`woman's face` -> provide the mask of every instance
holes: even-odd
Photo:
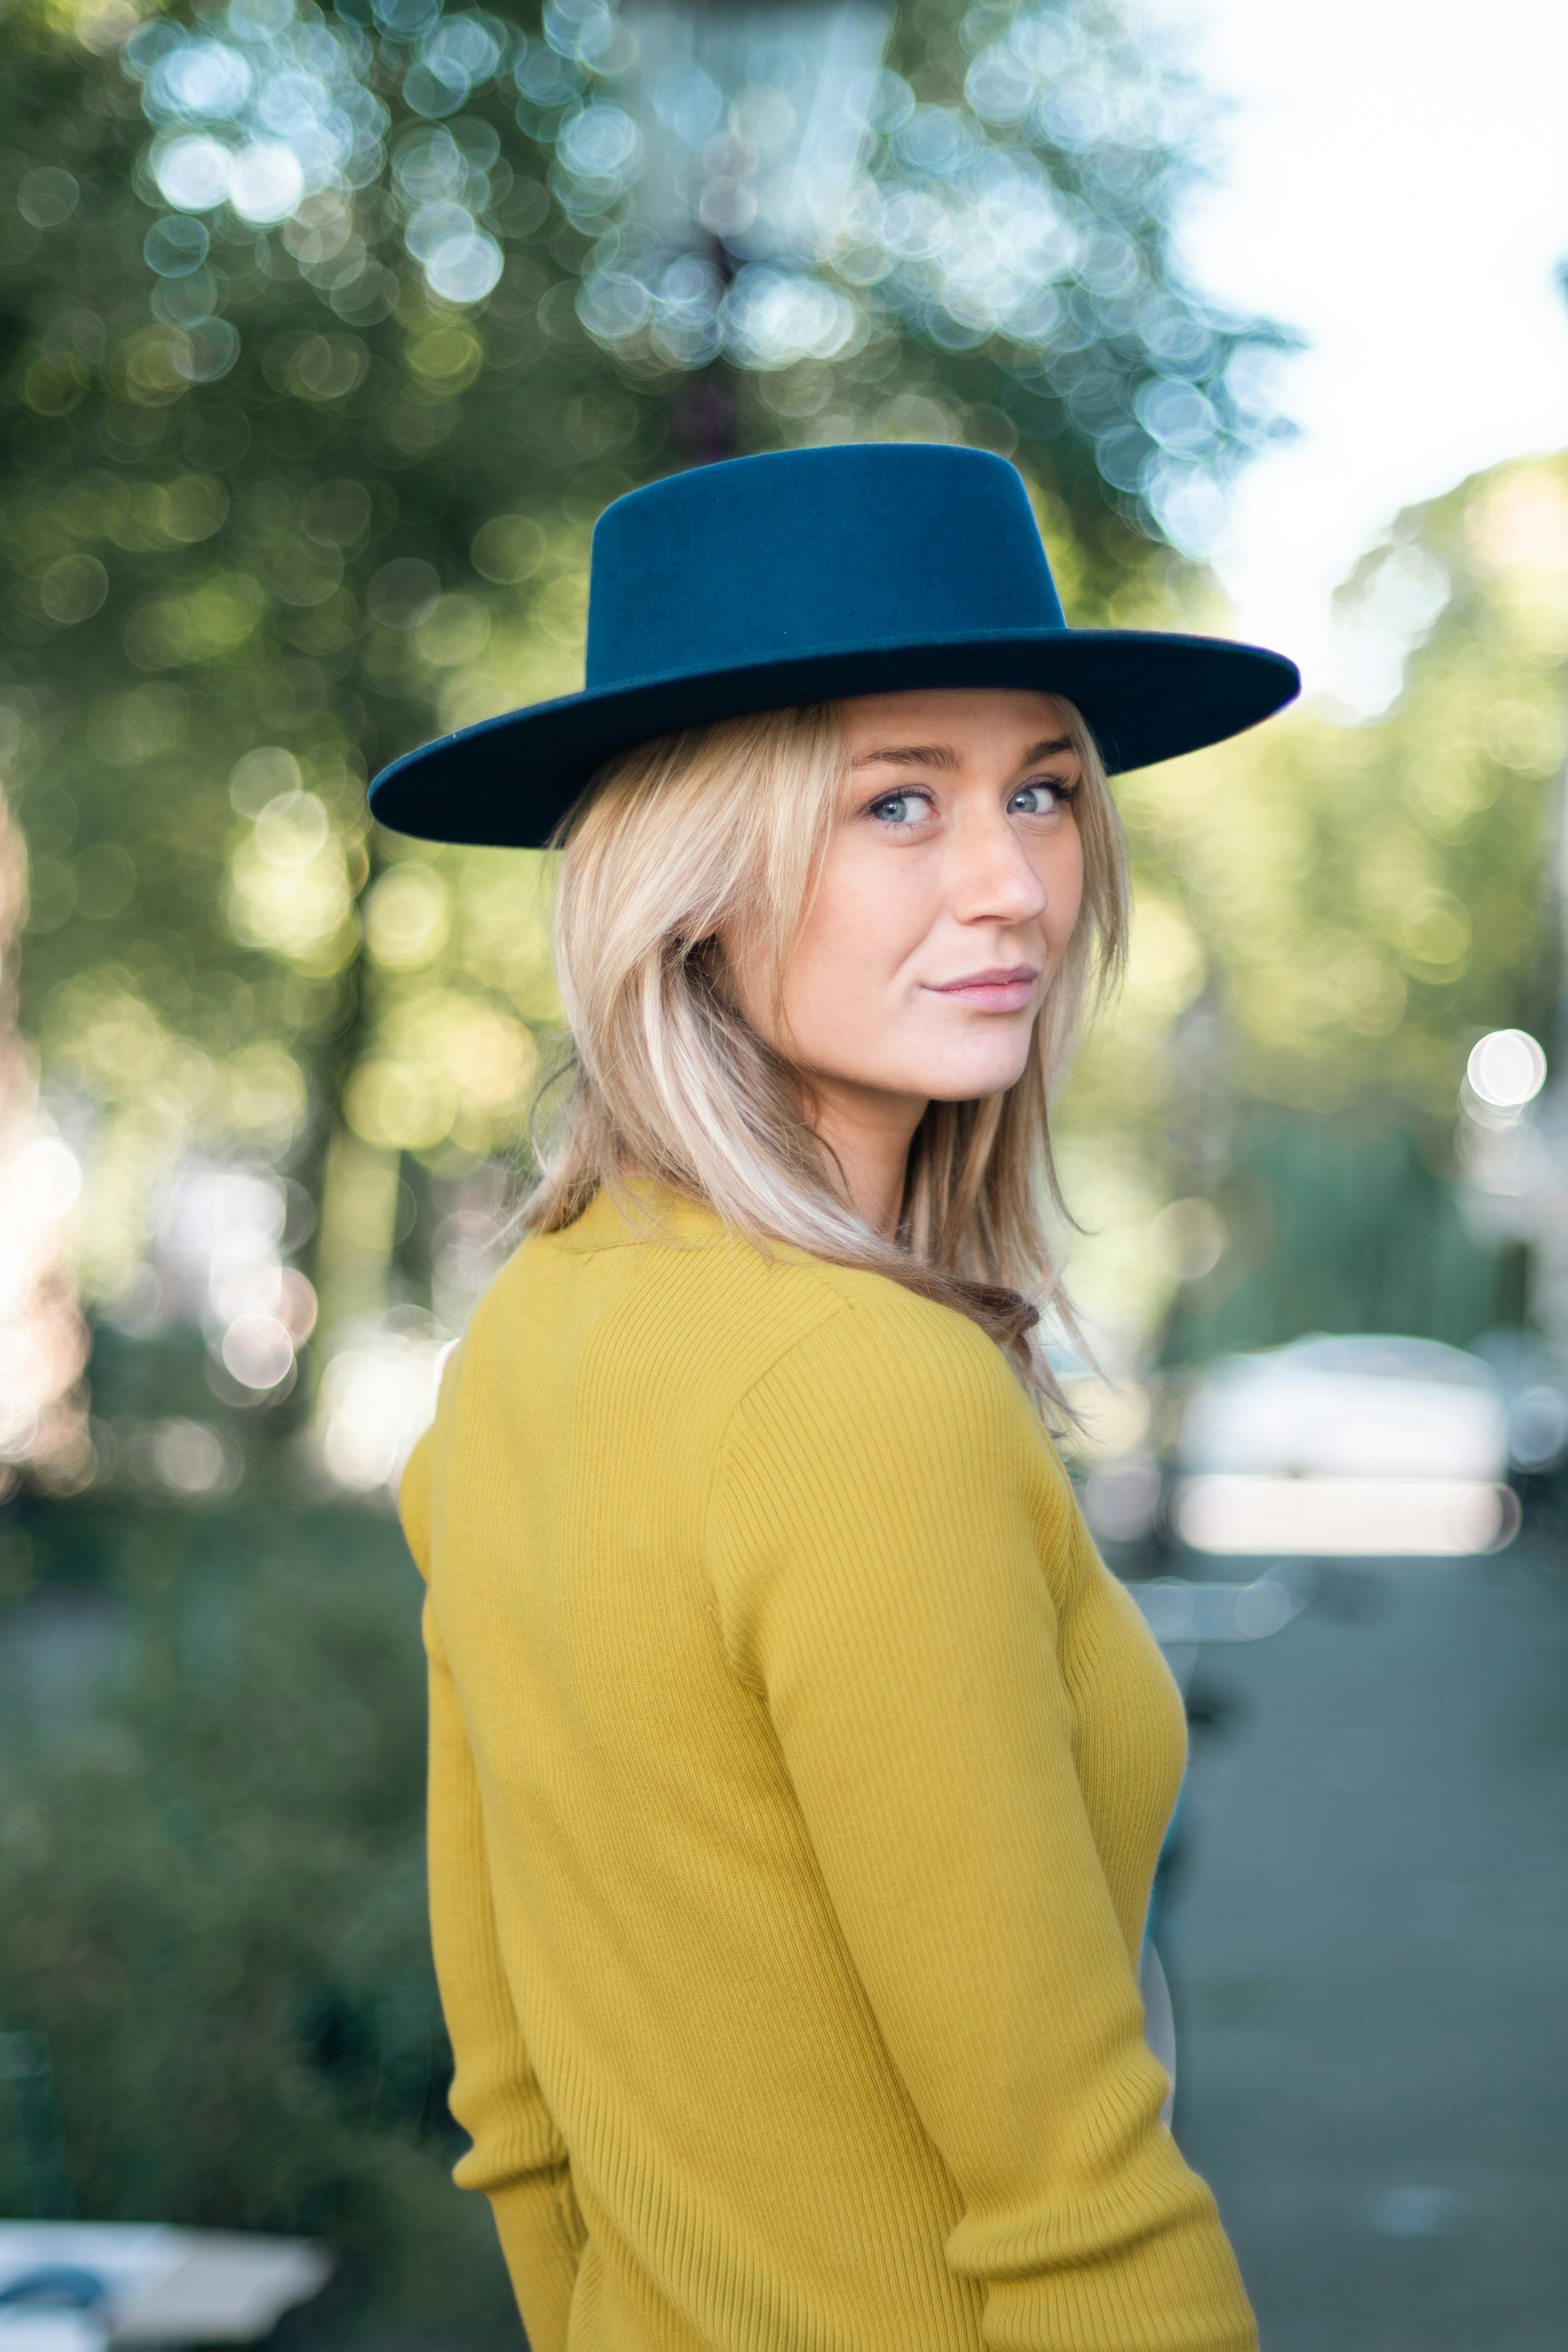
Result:
[[[974,1100],[1012,1087],[1026,1068],[1035,1022],[1078,920],[1082,890],[1082,847],[1074,812],[1081,774],[1058,708],[1047,695],[1022,689],[929,689],[851,699],[843,706],[850,772],[809,917],[785,974],[780,1020],[748,987],[744,952],[733,959],[747,1016],[826,1092],[883,1096],[921,1109],[929,1100]]]

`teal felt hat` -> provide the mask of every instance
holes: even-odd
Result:
[[[1230,737],[1278,710],[1300,690],[1297,667],[1281,655],[1228,641],[1172,633],[1068,627],[1020,475],[994,455],[944,446],[856,444],[741,458],[678,473],[614,501],[600,517],[593,537],[584,689],[481,722],[406,753],[374,779],[369,800],[378,821],[404,833],[457,843],[543,845],[594,772],[613,753],[671,731],[760,710],[932,686],[1026,688],[1063,696],[1079,707],[1112,773],[1170,758]]]

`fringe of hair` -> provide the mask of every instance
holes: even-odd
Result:
[[[542,1176],[520,1219],[524,1230],[550,1234],[574,1223],[603,1187],[628,1199],[628,1172],[705,1204],[758,1246],[783,1242],[835,1264],[879,1274],[971,1318],[1007,1352],[1034,1393],[1070,1412],[1034,1337],[1045,1303],[1075,1329],[1047,1233],[1049,1213],[1069,1222],[1052,1153],[1048,1109],[1085,1013],[1118,982],[1127,950],[1128,879],[1121,830],[1097,746],[1076,708],[1058,698],[1083,772],[1076,811],[1085,856],[1082,913],[1037,1024],[1035,1047],[1024,1074],[1006,1093],[973,1102],[931,1102],[913,1139],[898,1232],[889,1240],[860,1220],[833,1180],[828,1156],[812,1129],[806,1081],[745,1019],[731,986],[718,933],[742,924],[764,941],[767,975],[777,992],[808,908],[842,790],[845,757],[837,706],[807,706],[738,719],[643,744],[604,767],[557,835],[563,851],[555,910],[555,954],[570,1039],[535,1101],[534,1148]]]

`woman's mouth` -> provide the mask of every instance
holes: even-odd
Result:
[[[932,992],[984,1010],[1009,1013],[1026,1007],[1038,977],[1037,968],[1022,966],[977,971],[946,983],[927,983]]]

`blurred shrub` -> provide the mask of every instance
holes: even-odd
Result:
[[[13,1609],[5,1628],[14,1677],[0,1767],[0,2029],[40,2035],[47,2050],[78,2200],[89,2216],[301,2232],[326,2238],[346,2266],[311,2340],[517,2343],[517,2331],[486,2210],[447,2178],[461,2142],[445,2113],[449,2062],[429,1960],[424,1912],[422,1691],[418,1582],[393,1524],[376,1517],[283,1517],[251,1498],[243,1515],[89,1514],[79,1528],[106,1571],[69,1609]],[[0,2116],[0,2211],[30,2210],[20,2155]],[[97,1650],[97,1682],[60,1685],[61,1661]]]

